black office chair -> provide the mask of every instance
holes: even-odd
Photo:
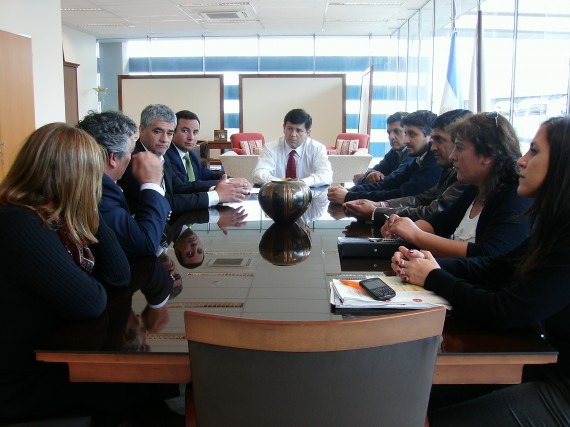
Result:
[[[430,390],[446,309],[440,307],[382,316],[333,321],[275,321],[247,319],[185,311],[186,336],[189,342],[192,382],[192,388],[187,405],[188,420],[195,416],[198,426],[345,426],[349,425],[403,427],[424,426]]]

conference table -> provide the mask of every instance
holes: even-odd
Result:
[[[340,264],[336,240],[342,236],[359,236],[365,238],[370,233],[378,233],[370,225],[356,222],[354,218],[346,217],[341,207],[329,205],[326,196],[326,188],[312,189],[313,199],[307,211],[295,225],[281,226],[276,224],[261,210],[255,193],[243,204],[230,204],[213,209],[191,212],[175,221],[171,229],[174,242],[189,229],[198,238],[204,254],[202,264],[187,269],[178,259],[171,244],[166,251],[182,281],[182,291],[167,303],[167,317],[157,330],[143,334],[146,341],[145,351],[80,351],[72,348],[56,350],[37,349],[36,357],[39,361],[68,363],[71,381],[102,382],[143,382],[188,384],[192,380],[183,316],[185,309],[238,317],[279,320],[338,320],[355,314],[336,314],[329,303],[329,284],[332,278],[365,278],[387,268],[387,261],[371,259]],[[520,330],[504,332],[490,331],[466,324],[451,314],[446,318],[441,348],[436,363],[433,384],[512,384],[521,382],[524,365],[554,364],[558,353],[534,330]],[[132,311],[138,315],[147,305],[139,291],[133,297]]]

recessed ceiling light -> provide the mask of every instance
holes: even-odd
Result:
[[[247,6],[251,3],[249,2],[223,2],[219,3],[209,3],[187,4],[178,4],[177,7],[194,8],[218,7],[230,7],[243,6]]]
[[[112,24],[98,23],[89,23],[87,24],[77,24],[78,27],[129,27],[135,27],[135,25],[134,24],[126,23],[116,23]]]
[[[227,23],[238,24],[246,23],[259,22],[258,20],[254,19],[231,19],[227,20],[221,19],[218,19],[214,20],[201,20],[200,23],[209,24],[223,24]]]
[[[378,20],[370,19],[334,19],[328,20],[328,19],[324,22],[331,23],[343,23],[341,22],[348,23],[385,23],[390,21],[388,20],[382,19]]]
[[[330,5],[328,6],[401,6],[405,3],[401,2],[332,2],[328,4]]]
[[[103,11],[103,9],[101,8],[62,8],[61,11],[70,12],[88,12],[99,11]]]

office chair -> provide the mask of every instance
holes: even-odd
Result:
[[[246,154],[250,155],[259,153],[254,151],[258,150],[264,146],[265,142],[264,137],[261,133],[256,133],[249,132],[245,133],[238,133],[230,135],[230,139],[232,146],[232,150],[238,154],[242,155]]]
[[[331,321],[278,321],[247,319],[185,311],[185,322],[191,365],[193,402],[187,401],[187,413],[195,416],[198,426],[345,426],[349,425],[403,427],[424,426],[432,380],[445,314],[443,306],[428,309],[388,315]]]

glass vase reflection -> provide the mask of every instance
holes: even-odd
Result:
[[[259,250],[262,257],[272,264],[283,266],[294,265],[302,262],[310,255],[311,245],[311,240],[309,234],[301,227],[297,223],[287,224],[281,224],[275,223],[266,230],[261,239],[259,245]]]

